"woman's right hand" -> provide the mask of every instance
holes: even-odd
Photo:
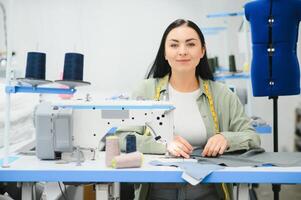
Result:
[[[175,135],[173,141],[168,144],[167,149],[170,154],[174,156],[179,157],[181,156],[185,158],[189,158],[191,153],[192,153],[193,149],[193,148],[189,143],[187,140],[180,136]]]

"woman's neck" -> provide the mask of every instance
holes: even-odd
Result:
[[[191,92],[197,90],[199,87],[199,82],[195,75],[196,74],[182,74],[172,73],[170,78],[169,82],[173,88],[180,92]]]

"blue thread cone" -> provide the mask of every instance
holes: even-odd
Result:
[[[46,60],[46,55],[45,53],[37,52],[28,52],[27,57],[26,72],[25,77],[31,79],[41,79],[45,80],[45,76]]]
[[[126,153],[128,153],[135,152],[136,150],[136,136],[134,135],[127,135],[126,138]]]
[[[82,81],[83,79],[83,70],[84,60],[84,56],[83,54],[75,53],[66,53],[65,56],[64,67],[63,80],[78,81]]]
[[[63,79],[54,81],[63,85],[67,86],[71,88],[74,88],[79,86],[90,85],[90,82],[83,81],[83,75],[84,59],[84,55],[79,53],[66,53],[65,55],[64,66]]]
[[[229,71],[232,72],[237,72],[236,67],[235,56],[234,55],[230,55],[229,58]]]

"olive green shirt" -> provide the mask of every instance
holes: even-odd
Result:
[[[260,137],[256,134],[254,129],[251,125],[250,120],[244,112],[243,107],[238,98],[226,85],[215,81],[208,81],[209,85],[209,89],[212,97],[215,111],[218,117],[219,129],[220,133],[226,138],[229,148],[225,151],[229,152],[232,151],[245,149],[246,150],[260,146]],[[156,154],[164,154],[166,151],[166,145],[155,141],[155,139],[150,134],[146,134],[146,127],[136,127],[130,127],[119,129],[116,133],[120,139],[121,150],[125,151],[126,147],[126,142],[125,137],[129,134],[135,134],[137,141],[137,150],[143,153]],[[158,85],[160,85],[160,93],[159,100],[169,100],[168,87],[169,82],[168,75],[161,79],[147,79],[143,81],[133,93],[132,97],[133,99],[154,100],[156,96]],[[199,79],[200,87],[200,95],[197,99],[197,104],[205,125],[207,132],[207,139],[216,134],[214,130],[214,123],[211,111],[209,105],[208,97],[205,93],[202,79]],[[135,199],[147,199],[149,191],[149,184],[137,184],[135,187]],[[224,199],[224,193],[220,184],[215,184],[220,197]],[[233,199],[232,187],[231,184],[227,184],[227,189],[231,199]]]
[[[256,133],[254,129],[251,125],[250,120],[245,114],[244,109],[237,96],[224,84],[214,81],[208,81],[209,85],[209,89],[213,99],[214,108],[218,118],[220,133],[226,138],[229,148],[225,151],[229,152],[232,151],[245,149],[246,150],[260,146],[260,138]],[[136,134],[137,142],[137,150],[143,153],[156,154],[164,154],[166,151],[166,146],[163,144],[155,141],[152,135],[145,134],[145,127],[138,127],[129,127],[118,130],[116,134],[120,137],[121,150],[125,150],[126,145],[125,142],[125,138],[130,132]],[[160,100],[168,100],[168,76],[161,79],[153,79],[153,78],[144,80],[133,93],[132,98],[135,99],[154,100],[159,81],[160,81]],[[205,125],[207,132],[207,139],[214,135],[214,123],[211,111],[210,110],[208,98],[204,91],[203,80],[199,78],[200,88],[200,95],[197,99],[197,104]]]

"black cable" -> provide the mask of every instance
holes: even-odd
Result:
[[[68,192],[65,184],[63,183],[62,183],[64,186],[65,194],[68,200],[69,199],[70,199],[68,195]]]
[[[63,190],[62,189],[61,184],[60,186],[60,182],[58,182],[59,187],[62,195],[65,200],[69,200],[68,199],[65,194]]]

